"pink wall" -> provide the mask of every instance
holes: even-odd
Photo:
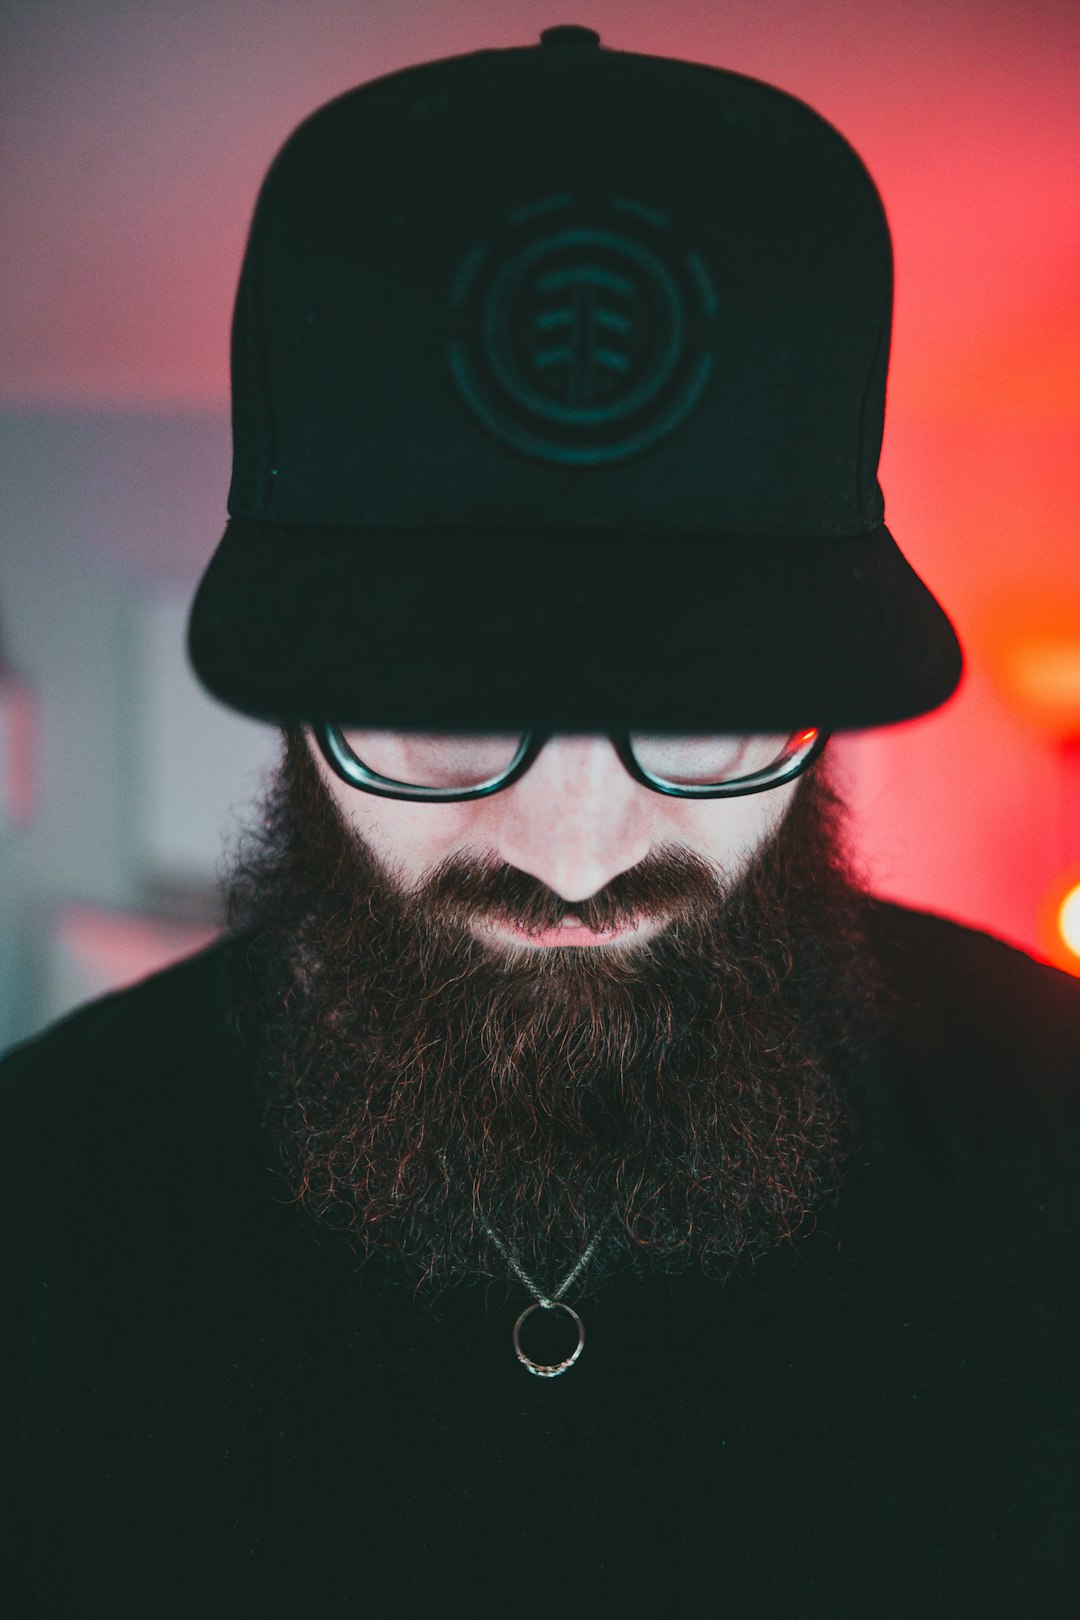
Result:
[[[348,0],[195,0],[182,6],[95,1],[64,8],[23,1],[3,8],[0,187],[9,200],[0,251],[6,310],[0,350],[0,403],[64,408],[227,409],[229,321],[238,268],[256,191],[272,154],[303,115],[350,85],[415,61],[486,46],[532,43],[549,24],[574,20],[598,29],[606,45],[697,59],[767,78],[811,102],[850,137],[878,182],[893,227],[898,281],[883,477],[889,523],[905,552],[950,609],[970,658],[961,693],[936,717],[850,742],[851,792],[865,854],[882,890],[988,927],[1038,951],[1041,899],[1063,865],[1080,861],[1080,825],[1070,825],[1057,752],[1001,695],[1001,604],[1030,593],[1076,605],[1080,639],[1080,263],[1080,10],[1073,0],[904,0],[730,0],[659,8],[636,0],[601,0],[569,10],[523,0],[393,4]]]

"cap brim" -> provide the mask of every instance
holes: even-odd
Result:
[[[211,694],[241,713],[285,725],[323,717],[347,724],[442,730],[548,728],[564,731],[775,729],[813,724],[826,729],[860,729],[912,718],[944,704],[960,682],[963,655],[952,624],[883,526],[860,537],[806,540],[520,530],[493,533],[307,528],[233,517],[199,585],[188,630],[192,667]]]

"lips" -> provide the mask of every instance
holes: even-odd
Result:
[[[566,916],[556,927],[537,934],[513,928],[509,930],[515,937],[531,945],[544,947],[555,946],[593,946],[608,943],[626,933],[633,931],[638,925],[638,919],[626,927],[600,932],[596,932],[581,925],[578,919]]]

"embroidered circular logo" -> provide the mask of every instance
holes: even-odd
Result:
[[[559,222],[556,216],[570,212],[574,199],[560,196],[524,206],[503,216],[510,229],[499,243],[476,246],[459,269],[451,296],[450,365],[462,396],[481,421],[499,440],[530,456],[548,461],[585,465],[615,462],[647,449],[679,426],[700,396],[713,362],[701,326],[715,314],[715,294],[699,256],[665,252],[666,215],[629,199],[611,199],[607,207],[619,216],[610,222],[580,215]]]

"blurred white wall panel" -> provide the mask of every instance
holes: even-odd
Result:
[[[140,863],[147,879],[174,885],[212,886],[219,877],[226,833],[232,836],[239,825],[249,818],[251,805],[279,754],[279,734],[275,728],[241,717],[207,696],[187,662],[185,639],[191,592],[162,588],[144,594],[139,635],[141,763]]]

